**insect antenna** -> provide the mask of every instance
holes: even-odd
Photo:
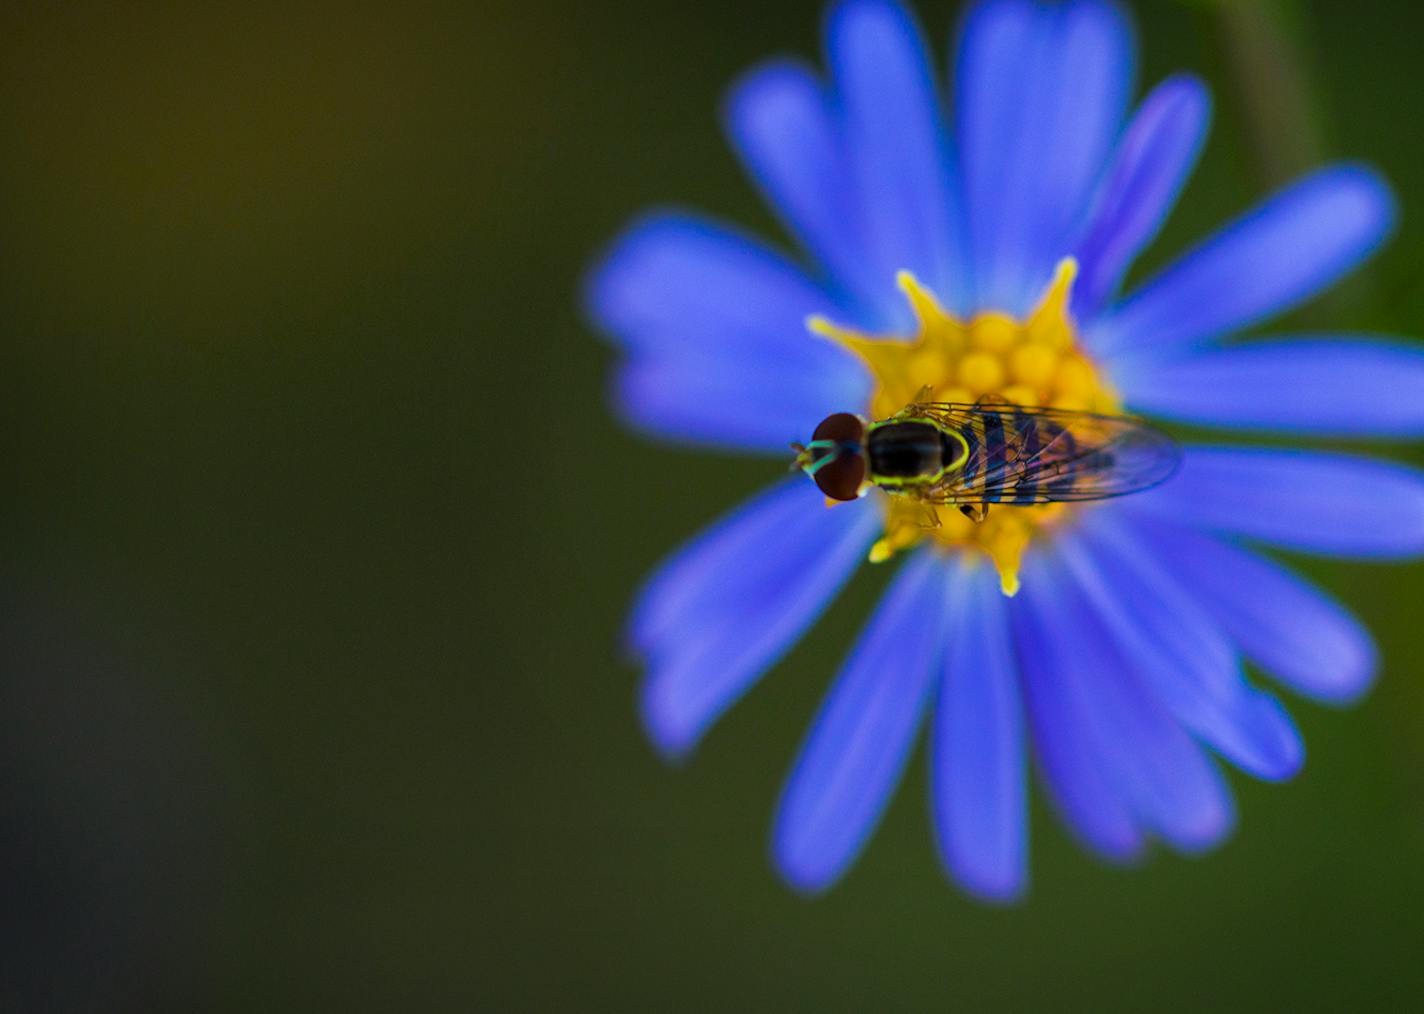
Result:
[[[792,443],[790,447],[798,453],[792,464],[792,471],[800,469],[813,478],[824,466],[837,459],[835,453],[817,455],[815,451],[835,450],[839,445],[838,441],[829,439],[815,439],[808,444]]]

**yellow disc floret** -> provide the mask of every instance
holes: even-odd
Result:
[[[1120,412],[1120,401],[1079,346],[1069,312],[1069,299],[1078,264],[1070,258],[1060,262],[1049,288],[1034,311],[1021,321],[995,311],[983,312],[966,323],[948,314],[928,290],[906,271],[896,278],[915,311],[919,330],[912,336],[873,336],[846,329],[818,316],[808,321],[811,330],[848,348],[868,367],[874,382],[867,414],[873,419],[887,419],[921,396],[928,387],[932,401],[971,403],[982,400],[1106,413]],[[928,527],[926,506],[909,497],[884,494],[885,534],[870,550],[871,562],[881,562],[929,537],[944,550],[974,549],[988,556],[996,566],[1003,591],[1010,596],[1018,590],[1018,570],[1022,555],[1039,529],[1061,522],[1066,505],[996,507],[979,523],[955,511],[940,511],[938,527]]]

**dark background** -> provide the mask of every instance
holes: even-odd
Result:
[[[814,635],[715,730],[689,765],[667,768],[645,744],[633,710],[637,673],[618,657],[617,634],[629,594],[656,559],[784,466],[650,445],[622,432],[604,406],[611,355],[579,316],[577,280],[600,246],[646,204],[692,203],[770,233],[774,228],[720,138],[715,109],[730,78],[764,55],[817,52],[820,3],[478,3],[443,5],[6,4],[0,17],[0,451],[8,478],[0,509],[0,1005],[6,1009],[301,1010],[880,1008],[1029,1009],[1369,1008],[1417,1002],[1424,980],[1424,710],[1420,567],[1302,563],[1376,630],[1386,662],[1379,687],[1352,712],[1295,702],[1312,756],[1294,785],[1264,786],[1237,777],[1243,820],[1234,841],[1202,860],[1158,855],[1139,871],[1108,870],[1078,851],[1036,800],[1031,895],[1008,911],[978,906],[942,879],[931,844],[918,761],[864,858],[831,894],[808,902],[779,885],[764,856],[773,800],[821,691],[885,578],[864,571]],[[1371,268],[1294,322],[1424,335],[1424,145],[1418,14],[1395,2],[1138,5],[1144,84],[1186,68],[1211,80],[1218,113],[1202,166],[1144,271],[1314,161],[1349,155],[1381,165],[1402,198],[1402,233]],[[920,7],[941,56],[958,7],[938,1]]]

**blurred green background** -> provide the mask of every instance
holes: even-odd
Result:
[[[1418,642],[1424,567],[1302,563],[1376,630],[1386,662],[1377,691],[1347,713],[1295,702],[1312,757],[1294,785],[1264,786],[1237,777],[1243,819],[1234,841],[1197,861],[1159,853],[1140,871],[1111,870],[1083,855],[1036,800],[1031,895],[1009,911],[978,906],[946,883],[932,853],[920,757],[863,859],[830,895],[808,902],[781,887],[764,858],[772,804],[819,695],[885,578],[864,571],[812,638],[718,726],[690,764],[672,770],[652,754],[633,714],[637,673],[618,656],[618,625],[641,574],[682,539],[777,474],[783,465],[651,446],[621,431],[604,406],[611,355],[579,316],[579,274],[626,219],[650,203],[681,202],[775,233],[720,137],[715,110],[730,77],[767,54],[818,52],[819,3],[480,3],[5,5],[0,20],[1,407],[7,490],[0,502],[0,842],[0,1006],[11,1010],[887,1009],[1361,1009],[1413,1005],[1424,985],[1424,650]],[[1186,68],[1211,80],[1218,114],[1204,162],[1143,272],[1312,162],[1346,155],[1378,163],[1399,188],[1403,230],[1381,259],[1294,322],[1424,335],[1424,146],[1418,12],[1387,0],[1344,4],[1138,4],[1143,83]],[[941,55],[958,5],[920,5]]]

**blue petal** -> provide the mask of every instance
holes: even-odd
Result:
[[[1236,813],[1232,796],[1216,766],[1134,674],[1123,668],[1121,660],[1117,660],[1118,668],[1102,673],[1096,707],[1103,713],[1104,731],[1120,749],[1116,772],[1141,824],[1177,850],[1187,853],[1203,852],[1217,845],[1234,830]]]
[[[933,810],[940,853],[948,871],[969,892],[987,901],[1008,902],[1022,895],[1027,877],[1026,749],[1024,723],[1013,644],[1005,603],[992,569],[963,558],[951,580],[949,644],[935,718],[933,745]]]
[[[749,240],[716,225],[669,213],[648,218],[628,229],[589,278],[588,305],[598,324],[630,351],[633,357],[616,382],[615,399],[627,419],[656,434],[716,445],[784,451],[786,442],[808,432],[830,411],[864,405],[870,384],[862,367],[842,350],[807,333],[804,317],[813,311],[838,316],[836,305],[788,261]]]
[[[1417,343],[1379,341],[1356,337],[1314,337],[1255,341],[1235,347],[1200,350],[1175,357],[1134,358],[1113,370],[1113,380],[1135,409],[1186,422],[1334,435],[1424,436],[1424,347]]]
[[[677,756],[691,749],[709,725],[753,684],[812,624],[855,568],[880,528],[880,510],[866,499],[827,510],[816,487],[798,475],[734,511],[663,565],[640,593],[630,625],[629,642],[650,665],[640,700],[649,735],[664,752]]]
[[[736,363],[698,364],[679,360],[637,359],[622,365],[616,374],[613,400],[625,421],[650,435],[704,445],[765,452],[789,456],[788,442],[807,438],[817,424],[833,411],[855,411],[865,406],[868,396],[866,378],[823,371],[791,372]]]
[[[1134,73],[1130,32],[1113,6],[1090,1],[1051,7],[1017,0],[997,0],[977,6],[966,21],[959,46],[957,101],[965,189],[979,306],[1019,315],[1027,311],[1051,277],[1056,261],[1072,251],[1072,233],[1080,222],[1120,126]]]
[[[1266,780],[1291,778],[1304,762],[1304,745],[1288,714],[1273,696],[1250,687],[1244,680],[1235,652],[1223,631],[1157,562],[1151,544],[1130,538],[1121,519],[1101,510],[1081,531],[1063,538],[1063,548],[1081,588],[1129,664],[1156,698],[1180,722],[1242,770]]]
[[[1112,745],[1104,742],[1095,713],[1094,674],[1084,665],[1097,651],[1093,632],[1081,626],[1081,603],[1048,553],[1039,551],[1027,556],[1022,571],[1022,589],[1010,606],[1035,756],[1049,794],[1069,827],[1087,848],[1114,862],[1129,862],[1141,854],[1146,842],[1130,805],[1117,783]]]
[[[1277,195],[1233,223],[1144,285],[1119,310],[1091,325],[1089,337],[1093,347],[1103,353],[1169,350],[1231,333],[1285,311],[1322,290],[1371,254],[1387,236],[1395,217],[1394,203],[1386,183],[1370,169],[1346,164],[1320,170]]]
[[[883,328],[902,329],[911,326],[911,318],[894,280],[897,270],[908,269],[936,292],[947,308],[961,311],[967,303],[965,259],[943,115],[921,33],[904,6],[889,0],[847,0],[832,11],[827,24],[826,44],[843,118],[843,149],[852,182],[863,245],[855,252],[882,290]]]
[[[1352,455],[1257,448],[1214,448],[1186,447],[1181,469],[1168,483],[1123,501],[1124,508],[1146,510],[1199,526],[1307,552],[1343,556],[1406,558],[1424,554],[1424,473],[1408,467]]]
[[[1254,553],[1183,526],[1157,521],[1138,521],[1150,534],[1153,546],[1173,573],[1245,652],[1265,670],[1296,691],[1321,701],[1341,703],[1355,700],[1372,685],[1378,662],[1377,649],[1368,631],[1337,601],[1285,568]]]
[[[595,321],[607,334],[629,351],[697,361],[750,361],[770,367],[800,367],[821,360],[833,364],[842,360],[826,355],[826,342],[812,340],[805,323],[809,314],[839,315],[839,306],[795,265],[755,240],[715,223],[678,212],[659,212],[635,221],[615,242],[587,279],[586,302]]]
[[[748,170],[789,229],[858,306],[871,308],[853,314],[854,322],[870,328],[879,317],[876,307],[886,302],[887,282],[862,255],[864,244],[861,223],[843,143],[839,115],[821,83],[807,67],[781,60],[754,69],[735,85],[729,97],[725,114],[728,135]]]
[[[1076,254],[1080,268],[1073,292],[1073,308],[1078,321],[1091,320],[1117,291],[1123,277],[1136,255],[1152,241],[1176,202],[1178,194],[1195,165],[1210,119],[1210,97],[1204,85],[1195,77],[1180,75],[1164,81],[1144,100],[1120,140],[1089,218]]]
[[[1085,704],[1076,719],[1086,725],[1101,764],[1119,799],[1125,801],[1137,826],[1156,833],[1179,850],[1195,852],[1215,845],[1234,826],[1234,806],[1219,773],[1114,647],[1094,610],[1069,581],[1057,584],[1060,634],[1072,629],[1072,640],[1061,642],[1056,649],[1065,657],[1058,670]]]
[[[789,883],[803,891],[819,891],[834,882],[853,861],[877,822],[901,776],[933,684],[945,629],[945,570],[932,552],[921,552],[911,559],[894,581],[821,708],[781,799],[773,841],[776,864]]]

